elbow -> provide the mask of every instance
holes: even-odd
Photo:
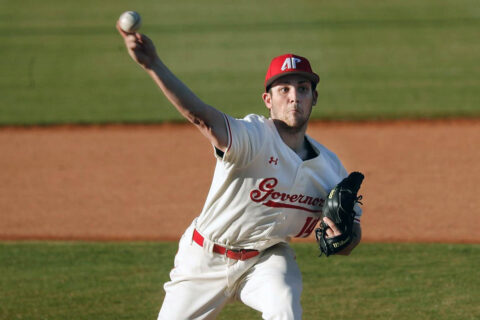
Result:
[[[191,123],[199,127],[205,127],[206,125],[205,121],[197,114],[196,113],[189,110],[185,110],[183,113],[183,116]]]
[[[212,126],[204,119],[196,114],[192,112],[189,112],[184,114],[184,116],[187,120],[198,128],[204,135],[209,136],[210,134],[208,133],[212,132]]]

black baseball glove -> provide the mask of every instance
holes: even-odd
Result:
[[[341,233],[340,235],[328,238],[326,232],[328,225],[322,220],[319,228],[315,230],[316,237],[320,250],[320,257],[323,253],[327,256],[335,254],[347,247],[352,242],[353,238],[352,232],[355,214],[353,209],[355,204],[360,202],[362,197],[357,195],[362,182],[364,178],[363,174],[359,172],[352,172],[349,176],[344,179],[331,190],[323,208],[322,217],[329,217],[335,224]]]

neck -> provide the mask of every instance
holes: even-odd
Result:
[[[312,152],[313,150],[309,143],[305,137],[305,133],[307,128],[307,124],[299,128],[293,128],[288,126],[283,122],[279,120],[273,119],[274,123],[280,136],[285,144],[291,148],[302,160],[307,160],[313,157]]]

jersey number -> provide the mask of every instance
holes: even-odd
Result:
[[[316,225],[320,219],[315,219],[311,217],[308,217],[304,225],[301,230],[295,237],[298,238],[298,237],[303,238],[308,237],[314,229]]]

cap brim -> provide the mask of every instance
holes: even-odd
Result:
[[[299,75],[304,77],[308,79],[314,83],[314,84],[318,84],[319,80],[320,80],[318,75],[314,73],[312,73],[301,71],[293,71],[289,72],[284,72],[271,77],[268,80],[265,84],[265,89],[269,88],[274,82],[282,77],[290,75]]]

